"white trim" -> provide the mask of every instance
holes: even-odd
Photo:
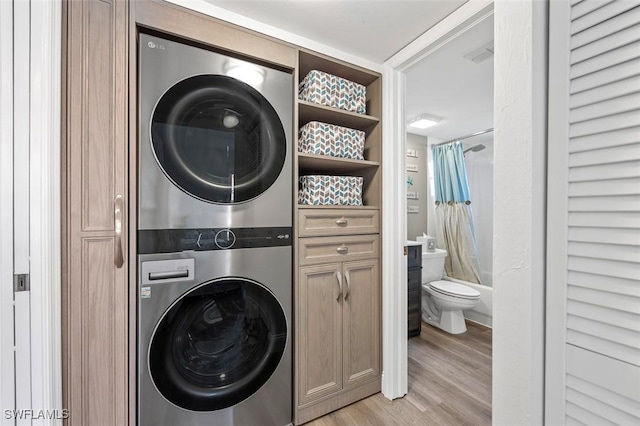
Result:
[[[384,63],[383,120],[384,125],[383,150],[383,235],[384,239],[383,256],[384,271],[383,277],[383,373],[382,392],[389,399],[401,397],[408,392],[407,373],[408,356],[407,347],[407,286],[406,257],[402,255],[403,247],[406,243],[406,213],[405,150],[406,142],[404,72],[415,63],[436,50],[449,40],[463,33],[493,14],[493,2],[484,0],[467,2]]]
[[[382,318],[383,364],[382,393],[389,399],[399,398],[407,394],[407,346],[408,342],[407,307],[407,259],[403,252],[403,247],[406,243],[406,181],[405,162],[406,143],[404,101],[405,85],[405,75],[385,65],[383,83],[383,96],[384,102],[383,113],[385,125],[383,129],[383,182],[382,229],[383,241]]]
[[[30,147],[31,153],[30,194],[31,214],[30,223],[31,233],[31,327],[32,409],[37,410],[62,410],[61,327],[61,264],[60,253],[61,241],[60,218],[61,199],[60,188],[60,93],[62,40],[61,36],[61,0],[33,1],[31,5],[31,116]],[[62,424],[61,419],[45,419],[37,424]]]
[[[14,109],[13,158],[14,189],[13,196],[13,214],[14,226],[13,239],[14,259],[13,274],[30,274],[30,192],[29,182],[30,158],[30,105],[32,90],[29,74],[30,70],[30,26],[31,6],[30,1],[13,1],[14,35],[13,41],[14,71],[14,90],[13,105]],[[31,332],[29,315],[30,309],[30,290],[14,294],[14,350],[16,375],[15,388],[15,404],[17,410],[27,410],[32,408],[32,387],[31,346],[30,342]],[[24,419],[16,419],[16,425],[30,425],[32,421]]]
[[[17,410],[27,410],[32,409],[32,378],[31,361],[28,355],[31,353],[31,348],[30,333],[20,332],[17,326],[14,340],[15,348],[15,367],[16,371],[15,392],[15,402]],[[15,320],[15,324],[20,325],[22,329],[30,330],[30,291],[14,292]],[[20,419],[18,416],[17,425],[31,425],[30,419]]]
[[[550,5],[549,21],[549,38],[554,41],[549,47],[549,118],[548,139],[548,183],[554,183],[547,186],[547,205],[552,207],[547,212],[547,280],[549,284],[547,290],[545,369],[545,424],[564,424],[566,400],[565,396],[566,326],[567,281],[568,179],[569,104],[570,60],[570,6],[568,2],[552,1]]]
[[[283,30],[214,5],[204,0],[168,0],[166,1],[204,14],[260,33],[317,52],[378,72],[382,72],[382,65],[342,51],[318,42]]]
[[[532,38],[532,57],[531,61],[532,73],[532,146],[531,162],[532,178],[531,209],[533,234],[531,238],[532,286],[531,298],[527,306],[532,311],[532,325],[530,330],[533,350],[530,356],[528,370],[532,377],[529,397],[530,405],[529,420],[531,424],[544,424],[545,402],[545,344],[546,322],[545,324],[547,282],[546,278],[547,226],[547,184],[548,116],[549,30],[549,2],[545,1],[533,1],[532,22],[533,31]],[[502,379],[509,378],[504,373]]]
[[[450,41],[454,39],[488,17],[493,14],[493,0],[473,0],[466,3],[419,37],[395,54],[385,62],[385,65],[402,72],[406,71],[410,67]]]
[[[14,336],[13,287],[12,283],[13,277],[13,1],[0,1],[0,407],[4,409],[15,409],[15,381]],[[13,424],[13,420],[7,420],[2,416],[1,424]]]
[[[29,167],[30,95],[31,91],[29,75],[30,63],[29,51],[30,29],[30,1],[14,1],[14,36],[13,40],[14,68],[14,197],[14,274],[29,274]],[[16,332],[20,332],[20,324],[16,323]]]

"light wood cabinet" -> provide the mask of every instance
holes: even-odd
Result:
[[[295,330],[294,415],[298,425],[380,391],[381,366],[380,304],[380,208],[382,201],[382,127],[381,74],[261,36],[184,9],[164,1],[76,0],[64,2],[63,125],[63,336],[63,405],[70,410],[69,425],[119,425],[135,423],[135,335],[136,270],[129,268],[129,256],[135,256],[135,235],[136,171],[128,169],[137,163],[135,138],[137,133],[135,48],[137,29],[143,27],[217,46],[295,70],[299,82],[313,68],[359,82],[367,87],[367,114],[356,114],[295,99],[295,123],[299,127],[313,120],[354,128],[366,132],[364,160],[342,159],[295,152],[292,191],[296,194],[298,177],[303,174],[326,174],[362,176],[364,207],[324,207],[296,205],[293,218],[296,230],[294,269]]]
[[[63,125],[63,255],[63,327],[63,406],[69,410],[68,425],[122,425],[128,423],[128,269],[123,257],[126,253],[127,228],[123,222],[128,204],[128,136],[127,83],[128,3],[121,0],[79,0],[64,2]]]
[[[343,390],[348,390],[358,386],[362,383],[378,378],[380,374],[380,349],[379,310],[371,308],[379,305],[379,267],[378,258],[363,261],[335,263],[304,267],[299,270],[299,294],[297,304],[300,312],[305,314],[299,316],[300,340],[298,344],[300,355],[298,374],[300,384],[299,391],[299,404],[303,405]]]
[[[298,129],[311,121],[318,121],[365,131],[364,161],[297,152],[295,160],[295,177],[317,174],[358,176],[363,178],[363,206],[319,206],[297,205],[294,217],[297,247],[294,265],[296,280],[294,289],[296,327],[294,359],[294,382],[295,394],[294,420],[296,424],[302,424],[380,391],[381,385],[381,329],[380,232],[381,178],[381,75],[310,51],[299,50],[298,82],[311,70],[319,70],[363,84],[367,90],[366,114],[358,114],[300,100],[295,101]]]

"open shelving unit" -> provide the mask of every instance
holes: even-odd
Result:
[[[365,131],[365,139],[364,160],[356,160],[302,153],[296,151],[298,169],[296,178],[306,174],[322,174],[359,176],[363,177],[363,206],[379,207],[381,203],[381,122],[380,117],[382,112],[381,93],[381,78],[380,74],[305,50],[299,50],[298,83],[312,70],[318,70],[342,77],[366,86],[366,114],[360,114],[296,99],[298,123],[296,131],[312,120]],[[298,208],[313,208],[313,206],[301,205]],[[357,209],[359,206],[349,206]]]
[[[316,53],[299,49],[297,75],[299,84],[311,70],[323,71],[366,86],[366,114],[360,114],[296,99],[295,106],[296,121],[294,166],[294,305],[295,309],[294,380],[294,424],[302,424],[380,391],[381,385],[381,260],[380,207],[382,203],[382,125],[381,74]],[[364,160],[357,160],[298,152],[298,130],[312,120],[365,131]],[[357,176],[363,178],[363,206],[297,205],[299,175]]]

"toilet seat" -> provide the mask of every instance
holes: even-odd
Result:
[[[464,299],[479,299],[480,294],[477,290],[461,284],[455,282],[443,280],[438,280],[440,281],[435,281],[428,284],[431,290],[444,295]]]

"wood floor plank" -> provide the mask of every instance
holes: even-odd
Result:
[[[382,394],[377,394],[348,406],[308,423],[313,426],[370,425],[436,425],[440,426],[469,425],[478,426],[491,425],[491,403],[492,329],[467,321],[468,332],[460,335],[451,335],[427,324],[422,324],[421,335],[408,340],[408,361],[409,387],[406,397],[391,401],[387,400]]]

